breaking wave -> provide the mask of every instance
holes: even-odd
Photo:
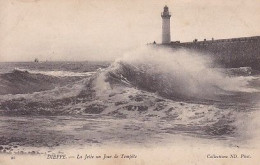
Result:
[[[63,113],[93,113],[98,114],[102,113],[109,114],[121,108],[126,109],[138,108],[136,102],[150,102],[169,99],[173,101],[188,102],[198,103],[198,101],[204,102],[211,101],[224,101],[233,96],[237,97],[238,93],[254,93],[260,90],[249,85],[257,77],[249,76],[230,76],[212,67],[213,65],[212,60],[207,56],[185,50],[174,51],[167,49],[146,47],[125,54],[122,58],[117,60],[107,68],[97,70],[96,73],[81,73],[61,72],[45,72],[21,70],[17,69],[10,73],[0,75],[1,82],[0,86],[1,90],[0,110],[9,110],[24,111],[37,114],[41,111],[47,111],[51,114]],[[157,107],[152,102],[147,105],[139,108],[149,109],[149,107]],[[57,113],[57,106],[59,110]]]
[[[154,92],[171,99],[178,98],[194,98],[213,99],[220,95],[229,94],[232,92],[256,92],[259,90],[249,87],[249,82],[255,77],[244,77],[242,76],[236,77],[225,74],[211,67],[213,64],[211,59],[206,56],[185,50],[181,50],[173,52],[167,49],[143,48],[143,49],[134,51],[127,54],[122,58],[113,63],[107,71],[106,75],[108,80],[112,86],[117,82],[123,83],[129,85],[151,92]]]
[[[19,69],[15,69],[10,73],[8,73],[0,74],[0,95],[13,94],[24,94],[37,92],[49,90],[53,89],[59,86],[63,86],[81,79],[77,73],[75,76],[70,75],[64,77],[60,75],[57,75],[61,72],[56,73],[56,71],[54,72],[45,72],[31,71]],[[90,75],[93,73],[84,73],[85,77]],[[58,76],[53,76],[56,75]]]
[[[16,71],[28,72],[34,74],[41,74],[49,76],[62,77],[80,77],[89,76],[93,74],[94,73],[96,72],[78,72],[62,71],[45,71],[35,70],[31,70],[25,69],[15,68]]]
[[[232,136],[236,136],[235,130],[239,124],[237,121],[245,116],[240,111],[248,111],[254,103],[250,102],[254,97],[257,103],[259,99],[259,89],[255,88],[259,82],[259,77],[253,76],[240,76],[228,75],[218,69],[212,67],[214,65],[209,57],[197,53],[184,50],[174,51],[167,49],[148,48],[139,49],[125,54],[122,58],[115,61],[107,68],[99,69],[94,73],[85,73],[81,76],[77,75],[73,76],[61,76],[48,72],[40,73],[37,71],[31,71],[15,70],[10,73],[5,73],[0,76],[0,86],[2,94],[0,97],[0,113],[7,115],[101,115],[119,118],[128,118],[137,119],[141,121],[157,121],[158,125],[157,131],[167,133],[185,132],[202,136],[206,135],[219,136],[225,135]],[[253,80],[256,85],[249,86]]]

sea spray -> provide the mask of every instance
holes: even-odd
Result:
[[[248,83],[248,78],[240,77],[232,77],[214,68],[213,60],[208,56],[191,51],[182,49],[182,50],[175,51],[168,49],[145,47],[127,53],[121,58],[116,60],[107,70],[108,79],[113,79],[116,77],[121,81],[123,80],[129,82],[134,86],[144,90],[147,90],[151,92],[155,92],[163,96],[170,98],[200,98],[215,99],[218,95],[227,94],[231,94],[231,92],[253,92],[258,90],[247,87]]]

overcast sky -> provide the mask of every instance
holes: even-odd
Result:
[[[161,42],[161,19],[160,15],[165,4],[167,4],[172,15],[171,20],[171,33],[172,40],[191,41],[195,38],[201,40],[205,38],[210,39],[213,37],[216,39],[223,38],[242,37],[260,35],[260,0],[173,0],[169,1],[165,0],[0,0],[0,61],[31,61],[36,57],[43,61],[48,60],[112,60],[120,56],[126,51],[130,50],[154,41]]]

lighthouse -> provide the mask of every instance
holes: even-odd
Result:
[[[161,14],[162,20],[162,44],[167,44],[171,42],[170,26],[170,21],[171,13],[170,15],[169,10],[167,6],[166,7],[165,5],[164,10]]]

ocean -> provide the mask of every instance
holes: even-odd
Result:
[[[172,51],[167,49],[155,49],[146,47],[125,53],[121,58],[111,62],[91,62],[87,61],[77,62],[0,62],[0,145],[1,152],[11,153],[16,152],[31,152],[30,148],[35,147],[34,151],[41,152],[40,148],[56,149],[62,147],[68,147],[79,148],[83,146],[128,145],[137,146],[161,146],[189,141],[191,144],[199,139],[205,143],[213,143],[231,147],[253,147],[250,142],[259,137],[260,83],[260,75],[248,67],[234,68],[224,68],[220,66],[213,65],[213,60],[207,55],[185,50]]]

